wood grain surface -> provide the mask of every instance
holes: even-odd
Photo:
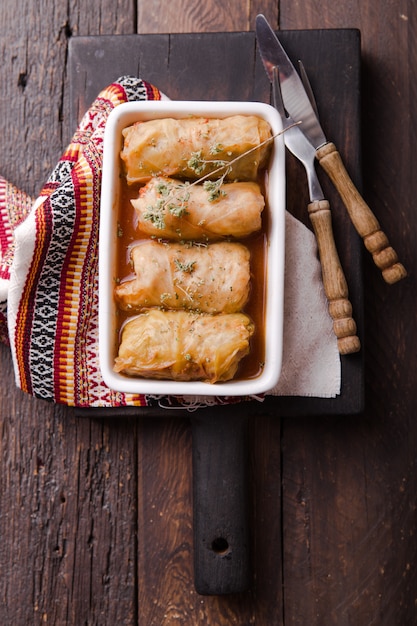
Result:
[[[417,477],[416,370],[415,202],[417,183],[413,171],[417,156],[416,85],[413,75],[417,62],[416,17],[413,0],[392,0],[336,3],[331,0],[232,2],[226,4],[209,0],[203,5],[185,0],[133,4],[126,0],[56,3],[27,1],[4,1],[0,15],[1,88],[0,97],[1,131],[0,174],[34,196],[59,157],[70,135],[70,99],[67,69],[69,39],[84,35],[237,31],[253,29],[255,13],[262,12],[279,29],[360,28],[362,44],[362,153],[357,155],[362,170],[364,194],[409,272],[409,278],[394,286],[386,285],[371,260],[364,255],[365,409],[358,415],[318,415],[299,418],[258,414],[250,425],[251,459],[250,464],[255,583],[251,592],[237,596],[198,596],[193,587],[191,499],[191,430],[188,418],[125,418],[77,417],[72,410],[29,398],[15,388],[9,349],[1,346],[0,426],[0,617],[2,624],[107,625],[258,625],[410,626],[416,622],[417,574],[416,510]]]

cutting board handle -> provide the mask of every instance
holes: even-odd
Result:
[[[203,595],[214,595],[238,593],[249,589],[251,576],[249,558],[248,481],[248,416],[225,412],[218,409],[207,408],[202,410],[199,415],[192,418],[193,456],[194,559],[194,575],[196,591]]]

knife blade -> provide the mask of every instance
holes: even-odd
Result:
[[[278,67],[284,107],[294,120],[301,123],[301,130],[315,149],[316,158],[327,174],[337,190],[347,210],[354,227],[362,239],[366,248],[372,255],[375,264],[382,272],[382,276],[387,283],[392,284],[406,277],[408,272],[399,261],[397,254],[390,244],[377,219],[353,183],[333,142],[328,141],[304,87],[301,79],[275,33],[263,14],[256,16],[256,35],[263,64],[269,79],[273,82],[273,68]]]
[[[295,123],[292,117],[286,114],[282,97],[279,78],[279,68],[273,67],[273,103],[280,115],[283,124],[285,145],[303,165],[307,176],[310,201],[308,205],[308,212],[316,237],[322,272],[323,285],[328,303],[328,309],[333,322],[333,329],[337,339],[338,351],[343,355],[359,352],[361,345],[357,334],[357,327],[352,315],[352,306],[348,297],[348,287],[334,240],[330,204],[325,198],[315,170],[315,149]]]

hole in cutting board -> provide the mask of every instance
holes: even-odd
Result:
[[[229,546],[228,542],[225,538],[221,537],[216,537],[212,542],[211,546],[213,551],[218,554],[223,555],[228,552],[229,548]]]

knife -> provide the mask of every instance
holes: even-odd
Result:
[[[256,18],[256,34],[262,62],[272,83],[273,77],[273,68],[278,67],[283,100],[286,110],[296,122],[301,121],[300,128],[314,148],[316,157],[336,188],[347,210],[354,227],[363,240],[365,247],[372,255],[375,264],[382,272],[382,276],[387,283],[392,284],[407,276],[407,271],[399,261],[396,253],[391,246],[376,217],[359,193],[347,172],[336,146],[327,140],[301,79],[273,30],[264,16],[260,13]]]
[[[356,334],[357,327],[352,315],[352,306],[348,298],[348,288],[345,276],[340,262],[333,235],[331,214],[329,202],[325,198],[315,170],[315,149],[292,118],[286,114],[281,92],[279,78],[279,68],[273,67],[273,102],[283,122],[285,146],[303,163],[307,176],[310,201],[308,205],[309,218],[312,224],[316,237],[322,271],[323,286],[328,302],[328,309],[333,321],[333,329],[336,336],[339,351],[342,355],[354,353],[360,351],[360,341]]]

